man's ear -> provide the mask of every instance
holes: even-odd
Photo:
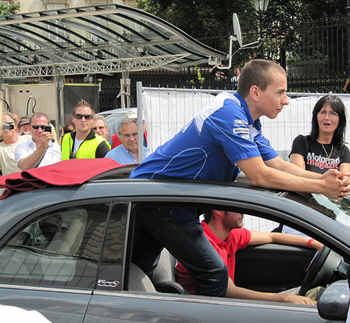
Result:
[[[258,101],[259,99],[260,90],[258,86],[254,85],[250,88],[250,94],[251,98],[255,101]]]
[[[223,217],[223,216],[225,212],[223,211],[217,210],[213,210],[213,215],[215,218],[222,217]]]

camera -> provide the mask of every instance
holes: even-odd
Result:
[[[44,127],[44,131],[47,132],[51,133],[51,127],[52,126],[48,125]]]
[[[11,121],[7,121],[6,123],[7,124],[2,126],[2,130],[13,130],[14,128],[14,126],[12,122]]]

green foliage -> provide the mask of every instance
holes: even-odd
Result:
[[[20,10],[20,4],[18,3],[14,4],[6,5],[0,5],[0,16],[15,14]]]
[[[205,82],[205,78],[203,77],[202,77],[199,66],[197,65],[195,66],[195,70],[197,73],[197,78],[199,83],[203,84]]]
[[[221,36],[225,38],[232,34],[232,13],[239,13],[245,19],[257,15],[254,11],[252,1],[250,0],[237,0],[233,1],[223,0],[202,0],[198,1],[180,0],[137,0],[139,8],[144,10],[164,19],[173,24],[192,36],[197,38],[204,37]]]

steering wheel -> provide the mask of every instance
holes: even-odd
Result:
[[[313,284],[318,274],[323,266],[331,251],[332,250],[325,246],[322,249],[318,250],[313,258],[310,263],[306,271],[306,274],[301,286],[299,293],[299,295],[304,296],[310,288],[314,287]]]

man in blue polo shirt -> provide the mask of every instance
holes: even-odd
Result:
[[[131,118],[126,118],[122,120],[118,127],[118,135],[122,143],[122,144],[116,147],[106,154],[104,158],[109,158],[113,159],[120,164],[131,164],[139,162],[138,151],[138,130],[137,119]],[[147,152],[147,148],[143,146],[143,155],[146,156]]]
[[[258,59],[248,62],[244,68],[239,79],[237,94],[220,93],[187,125],[175,136],[143,161],[131,174],[131,178],[181,178],[224,181],[235,180],[241,169],[253,185],[277,189],[320,193],[335,199],[340,199],[347,195],[347,187],[348,177],[334,170],[322,175],[306,171],[281,159],[263,135],[259,118],[264,115],[273,120],[289,102],[286,95],[287,81],[285,69],[270,61]],[[198,234],[200,227],[196,212],[190,209],[145,209],[137,215],[137,235],[133,255],[133,262],[140,266],[152,279],[157,257],[164,246],[196,277],[196,294],[220,296],[225,296],[228,282],[227,269],[220,258],[202,234]],[[188,248],[190,242],[192,249]]]

